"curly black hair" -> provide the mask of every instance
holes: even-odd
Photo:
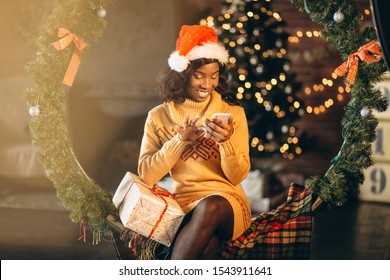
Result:
[[[191,76],[196,70],[204,65],[216,62],[218,62],[220,67],[219,78],[219,83],[215,90],[222,96],[222,100],[226,102],[231,105],[240,105],[234,93],[230,90],[228,81],[229,77],[228,70],[227,66],[220,63],[215,59],[211,59],[201,58],[191,61],[187,68],[187,69],[182,72],[177,72],[171,69],[167,69],[162,71],[157,77],[156,84],[156,89],[163,99],[167,102],[171,101],[179,103],[183,103],[186,98],[186,94],[185,90],[187,82]]]

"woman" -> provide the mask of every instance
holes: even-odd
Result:
[[[157,87],[165,102],[151,110],[148,114],[141,146],[138,170],[139,175],[147,184],[152,185],[169,173],[174,181],[173,193],[186,215],[173,243],[171,259],[196,259],[213,258],[220,242],[237,238],[246,230],[250,223],[251,216],[249,203],[240,183],[247,175],[250,169],[247,120],[243,108],[239,106],[233,94],[228,91],[226,67],[228,56],[226,49],[218,43],[217,35],[212,28],[198,25],[186,26],[181,28],[176,44],[176,50],[170,56],[168,62],[170,68],[160,76]],[[226,124],[218,117],[212,117],[214,113],[230,113],[230,118]]]

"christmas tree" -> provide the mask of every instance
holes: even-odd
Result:
[[[290,72],[290,62],[287,57],[287,46],[289,34],[284,30],[285,23],[277,12],[273,11],[271,1],[262,0],[258,1],[225,0],[222,7],[222,14],[216,18],[210,17],[200,23],[215,27],[220,39],[225,45],[229,51],[232,88],[247,114],[250,137],[251,154],[255,157],[270,157],[276,155],[281,155],[285,158],[291,159],[302,152],[296,130],[293,123],[299,119],[304,112],[303,101],[296,96],[297,91],[301,88],[301,84],[295,80],[295,75]]]

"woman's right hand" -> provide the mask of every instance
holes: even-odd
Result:
[[[191,120],[189,120],[189,116],[187,112],[183,122],[183,127],[176,128],[179,135],[180,140],[183,141],[194,141],[198,138],[199,132],[200,134],[198,127],[194,124],[199,120],[200,116],[197,116]]]

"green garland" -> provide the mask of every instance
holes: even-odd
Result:
[[[73,45],[61,51],[54,49],[50,44],[58,40],[57,33],[59,28],[66,28],[86,41],[99,39],[106,25],[106,21],[97,13],[102,6],[113,1],[107,0],[59,0],[56,4],[52,14],[48,19],[41,35],[37,41],[38,53],[36,59],[27,65],[27,69],[35,82],[35,87],[25,90],[25,96],[32,115],[30,123],[33,145],[40,149],[39,159],[46,170],[49,178],[53,182],[58,197],[69,211],[72,222],[84,222],[95,231],[106,231],[105,221],[107,216],[115,210],[109,195],[89,177],[85,173],[74,155],[72,145],[68,135],[66,111],[67,91],[62,82],[63,77],[74,49]],[[370,110],[385,111],[387,102],[373,86],[386,70],[385,64],[381,61],[373,64],[360,63],[358,75],[355,84],[352,88],[351,97],[342,123],[344,142],[338,155],[334,158],[328,172],[323,176],[314,176],[305,181],[306,187],[310,188],[326,202],[335,205],[341,205],[350,197],[356,196],[360,185],[364,179],[363,170],[373,164],[371,157],[371,144],[375,139],[375,129],[378,122],[372,114],[362,117],[360,113],[364,107]],[[359,33],[361,18],[354,1],[317,1],[290,0],[300,11],[307,10],[313,20],[325,26],[322,32],[324,39],[333,43],[343,59],[347,59],[348,55],[356,51],[359,47],[376,38],[374,29],[368,28]],[[333,19],[333,14],[340,9],[346,18],[338,24]]]
[[[376,138],[377,119],[370,113],[374,110],[381,112],[386,110],[388,101],[381,95],[380,91],[374,89],[374,85],[381,80],[383,73],[387,70],[383,59],[377,63],[369,63],[360,62],[356,80],[351,90],[350,101],[345,108],[345,114],[342,121],[342,133],[344,141],[337,156],[333,158],[330,167],[324,176],[314,176],[306,180],[305,186],[311,189],[324,201],[332,205],[343,205],[349,198],[358,196],[360,186],[364,180],[364,169],[373,166],[371,144]],[[290,0],[299,10],[307,12],[312,20],[323,25],[322,35],[325,40],[331,42],[343,60],[347,60],[349,55],[355,52],[362,46],[373,40],[377,40],[374,28],[370,27],[360,31],[362,15],[357,9],[355,1],[301,0]],[[342,14],[343,20],[337,22],[334,18],[335,13]],[[364,110],[369,110],[370,114],[363,114]]]
[[[46,170],[49,178],[53,182],[58,198],[62,201],[65,208],[71,211],[70,216],[73,222],[84,222],[95,231],[101,231],[105,229],[105,217],[114,211],[114,207],[108,194],[89,177],[85,173],[79,164],[73,152],[72,144],[68,136],[66,108],[67,96],[67,88],[63,85],[62,81],[74,49],[74,44],[61,51],[57,51],[51,44],[59,39],[57,35],[59,28],[66,28],[87,42],[91,39],[96,41],[100,38],[107,22],[98,13],[102,6],[111,1],[107,0],[63,0],[57,2],[51,15],[47,20],[42,33],[37,42],[37,56],[35,60],[29,63],[26,68],[35,82],[35,87],[25,90],[25,98],[33,116],[30,121],[30,127],[33,143],[39,150],[39,159]]]

